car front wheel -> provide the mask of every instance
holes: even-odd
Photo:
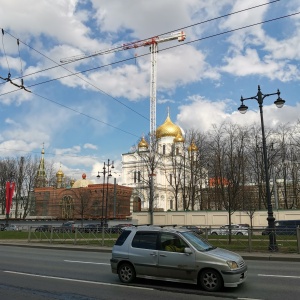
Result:
[[[126,283],[130,283],[135,280],[136,275],[134,267],[130,264],[128,263],[125,263],[121,264],[118,270],[118,275],[121,282]]]
[[[212,269],[207,269],[203,271],[202,271],[199,277],[199,283],[202,289],[203,289],[210,292],[215,292],[220,290],[223,286],[223,280],[220,274],[216,271]]]

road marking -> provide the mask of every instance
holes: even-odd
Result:
[[[76,263],[88,264],[103,265],[111,265],[108,263],[101,263],[91,262],[79,261],[65,260],[64,260],[65,262]]]
[[[60,280],[67,281],[76,282],[93,284],[100,285],[111,286],[125,288],[137,289],[144,290],[155,290],[152,288],[148,288],[132,286],[117,284],[108,283],[91,281],[75,279],[59,277],[43,275],[40,275],[28,273],[19,272],[11,271],[3,271],[4,273],[8,273],[12,274],[28,276],[37,277],[43,278]]]
[[[237,298],[237,300],[261,300],[263,299],[251,298]]]
[[[286,278],[291,278],[300,279],[300,276],[291,276],[277,275],[272,275],[262,274],[258,274],[258,276],[267,277],[271,277]]]

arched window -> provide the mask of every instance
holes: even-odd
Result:
[[[166,145],[163,145],[163,154],[166,154]]]
[[[73,218],[74,212],[74,202],[73,198],[69,195],[65,195],[61,200],[60,204],[61,208],[61,214],[62,218],[69,219]]]

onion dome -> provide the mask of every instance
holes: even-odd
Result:
[[[168,113],[168,115],[165,121],[162,125],[157,128],[156,133],[156,138],[169,137],[169,136],[172,137],[172,135],[175,139],[177,135],[182,135],[181,129],[176,125],[172,122]]]
[[[64,177],[64,174],[62,170],[61,169],[61,165],[60,168],[56,174],[57,179],[60,179]]]
[[[143,136],[142,138],[138,145],[138,148],[148,148],[149,146],[147,142]]]
[[[178,135],[174,138],[173,142],[174,140],[174,143],[183,143],[185,141],[184,137],[180,134],[176,134]]]
[[[193,140],[188,148],[189,153],[190,152],[197,151],[198,149],[198,148],[195,144]]]

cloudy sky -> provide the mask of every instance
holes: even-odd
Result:
[[[283,123],[294,124],[300,116],[300,4],[299,0],[280,1],[262,0],[125,0],[12,0],[2,1],[0,11],[0,27],[2,31],[0,50],[0,157],[26,156],[30,154],[39,156],[44,142],[46,160],[54,162],[57,169],[61,166],[64,173],[77,179],[86,171],[88,179],[94,179],[107,159],[114,160],[118,171],[121,167],[121,154],[127,152],[143,135],[147,135],[150,129],[150,54],[148,46],[101,55],[61,65],[60,60],[79,55],[89,55],[102,50],[117,48],[123,44],[146,40],[155,37],[163,38],[171,36],[171,32],[184,31],[186,35],[184,43],[174,40],[158,44],[157,75],[157,126],[164,122],[169,107],[171,119],[185,130],[193,128],[203,131],[209,130],[211,126],[228,120],[240,124],[260,123],[257,101],[253,100],[244,103],[250,108],[245,116],[238,112],[241,94],[245,97],[256,96],[258,84],[264,94],[274,93],[279,89],[286,104],[281,110],[274,107],[275,96],[265,98],[264,105],[265,127]]]

